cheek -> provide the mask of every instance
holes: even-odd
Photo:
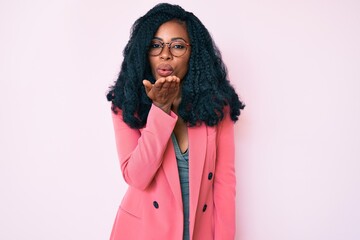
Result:
[[[188,67],[189,61],[186,61],[181,63],[181,67],[179,73],[180,76],[177,76],[182,79],[183,79],[186,74],[187,74],[189,66]]]
[[[183,73],[181,74],[183,74],[182,78],[187,74],[188,70],[188,64],[186,64],[183,69]]]
[[[151,69],[153,69],[154,64],[154,60],[150,57],[149,56],[148,60],[150,64]]]
[[[153,59],[149,58],[149,60],[152,76],[153,74],[154,78],[156,77],[155,72],[155,67],[156,65]]]

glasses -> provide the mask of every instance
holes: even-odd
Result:
[[[151,45],[149,47],[149,55],[153,56],[157,56],[160,55],[165,45],[167,45],[169,48],[171,54],[176,57],[180,57],[186,53],[188,47],[192,45],[189,44],[182,40],[175,40],[168,43],[165,43],[161,41],[157,40],[153,40],[151,43]]]

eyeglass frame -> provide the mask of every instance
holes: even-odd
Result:
[[[161,55],[162,52],[165,46],[166,45],[167,45],[172,56],[177,57],[182,57],[186,52],[188,48],[187,47],[192,46],[191,44],[186,42],[185,40],[181,39],[175,39],[171,41],[166,43],[158,39],[156,39],[154,40],[152,40],[152,43],[147,47],[149,48],[148,52],[151,57],[152,56],[157,56]],[[186,49],[184,53],[182,55],[178,56],[174,55],[171,51],[171,47],[170,47],[173,42],[177,42],[175,41],[183,42],[184,42],[184,43],[186,47]],[[161,43],[161,52],[160,50],[159,54],[153,55],[149,53],[150,52],[151,44],[153,44],[153,42],[153,41],[157,41]]]

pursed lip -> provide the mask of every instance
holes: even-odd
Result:
[[[174,71],[173,67],[169,64],[160,64],[156,69],[157,74],[161,76],[162,77],[166,77],[171,75]]]

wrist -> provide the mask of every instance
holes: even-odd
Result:
[[[170,114],[171,110],[171,105],[169,104],[161,104],[154,102],[153,103],[154,105],[164,111],[165,113]]]

